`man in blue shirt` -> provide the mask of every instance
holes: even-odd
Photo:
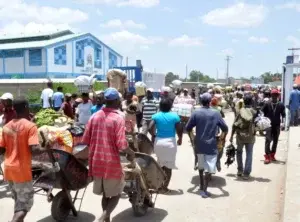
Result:
[[[300,93],[297,88],[297,85],[295,85],[294,84],[293,89],[290,94],[289,105],[291,116],[290,125],[292,126],[296,126],[298,123],[298,111],[300,104]]]
[[[53,107],[55,111],[59,111],[61,107],[62,103],[63,105],[64,99],[63,89],[60,85],[57,89],[57,93],[56,91],[53,95]]]
[[[93,114],[97,112],[102,109],[105,105],[104,104],[105,100],[104,102],[104,92],[102,92],[96,95],[96,103],[91,109],[91,113]]]
[[[209,107],[212,98],[209,93],[204,93],[201,97],[201,102],[203,106],[199,109],[194,112],[191,117],[186,127],[187,131],[191,132],[194,127],[196,127],[196,133],[195,140],[196,152],[198,160],[198,165],[200,180],[200,194],[203,198],[207,198],[210,195],[207,191],[208,183],[210,179],[212,174],[216,173],[216,166],[218,153],[216,135],[219,126],[223,133],[227,134],[228,130],[228,127],[218,111],[217,113]]]

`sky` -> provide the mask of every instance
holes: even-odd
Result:
[[[186,70],[198,70],[212,77],[224,78],[226,70],[225,56],[231,56],[229,64],[229,75],[236,78],[258,76],[267,71],[280,72],[286,56],[290,54],[288,47],[300,47],[300,0],[249,0],[245,1],[227,0],[93,0],[34,0],[0,0],[0,35],[18,35],[22,33],[51,32],[59,30],[71,29],[74,33],[89,32],[123,55],[123,66],[128,56],[129,65],[135,65],[135,59],[141,59],[145,70],[160,73],[166,73],[170,71],[185,78]]]

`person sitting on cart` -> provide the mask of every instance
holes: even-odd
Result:
[[[125,134],[125,119],[120,115],[118,110],[120,106],[120,97],[118,91],[114,88],[109,88],[104,91],[104,96],[106,103],[106,107],[102,109],[93,115],[88,122],[83,138],[83,143],[88,145],[89,153],[89,176],[92,176],[94,180],[93,190],[94,194],[99,195],[103,194],[102,205],[103,213],[99,220],[101,222],[109,222],[112,211],[116,208],[125,185],[124,175],[121,163],[119,152],[126,152],[128,160],[132,161],[134,157],[134,152],[128,148],[128,145]]]
[[[0,154],[4,152],[5,153],[4,172],[4,178],[8,183],[12,193],[13,198],[15,202],[14,209],[14,215],[11,222],[23,222],[25,217],[32,207],[33,203],[34,190],[33,190],[31,165],[32,151],[41,150],[39,143],[37,126],[33,123],[27,120],[29,113],[29,105],[27,100],[23,99],[16,99],[13,103],[13,107],[16,113],[16,117],[4,126],[0,143]]]

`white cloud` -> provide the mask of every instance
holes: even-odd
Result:
[[[291,43],[293,43],[291,44],[295,47],[300,47],[300,39],[296,37],[289,35],[291,36],[287,36],[286,40]]]
[[[207,24],[215,26],[226,27],[241,28],[258,26],[263,22],[266,17],[268,13],[268,9],[262,5],[249,4],[241,3],[237,3],[237,4],[230,6],[226,8],[218,8],[211,11],[202,17],[202,21]]]
[[[129,6],[143,8],[148,8],[153,7],[159,5],[160,1],[161,0],[75,0],[76,2],[86,4],[103,4],[114,5],[120,7],[125,6]]]
[[[145,51],[150,49],[151,48],[147,45],[143,45],[139,48],[142,50],[146,50]]]
[[[109,20],[109,21],[103,24],[100,24],[101,27],[108,28],[123,28],[127,29],[128,28],[141,29],[145,29],[146,27],[146,25],[141,23],[135,23],[134,21],[130,20],[122,21],[119,19],[112,19],[114,20]]]
[[[232,56],[235,52],[232,48],[229,48],[221,50],[221,52],[217,53],[217,55],[226,56]]]
[[[254,43],[265,44],[269,42],[269,39],[266,37],[258,37],[252,36],[248,38],[248,41],[252,43]]]
[[[175,38],[169,41],[169,46],[182,46],[186,47],[193,46],[202,46],[203,44],[203,39],[198,37],[190,37],[187,35],[182,35],[181,37]]]
[[[292,2],[287,2],[287,3],[280,5],[276,6],[277,9],[293,9],[299,12],[300,12],[300,3]]]
[[[32,22],[28,23],[29,24],[24,25],[20,23],[15,21],[15,22],[4,25],[0,30],[0,35],[18,35],[22,34],[26,35],[30,34],[45,33],[54,32],[68,29],[72,29],[71,28],[68,24],[49,24],[51,23],[45,24],[40,24]]]
[[[113,42],[120,43],[124,44],[124,43],[128,44],[129,43],[133,43],[137,45],[149,45],[157,43],[163,41],[163,39],[159,37],[145,37],[141,35],[130,32],[126,30],[122,30],[124,31],[115,32],[105,36],[103,37],[109,42]]]
[[[40,6],[36,4],[32,4],[26,3],[21,0],[12,0],[10,1],[0,0],[1,13],[0,14],[0,20],[3,22],[7,22],[16,21],[25,23],[30,22],[46,23],[57,24],[61,24],[62,22],[68,24],[72,24],[82,22],[88,20],[88,14],[80,10],[68,8],[59,8],[44,6]]]
[[[168,7],[163,7],[163,9],[162,10],[166,12],[170,12],[171,13],[175,11],[175,9]]]
[[[232,39],[232,43],[238,43],[240,41],[237,39]]]

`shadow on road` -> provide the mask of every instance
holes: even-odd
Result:
[[[271,182],[271,180],[267,178],[258,177],[254,177],[250,176],[251,177],[247,180],[243,180],[243,179],[239,177],[238,178],[236,174],[227,174],[226,176],[235,178],[235,180],[240,181],[247,182],[251,182],[255,181],[265,183]]]
[[[0,186],[0,199],[5,198],[11,197],[11,193],[9,189],[8,184],[5,182],[3,182]]]
[[[277,160],[272,162],[269,164],[283,165],[287,164],[286,163],[286,161]],[[262,162],[264,162],[264,160],[259,160]]]
[[[216,176],[214,175],[208,185],[208,190],[211,186],[213,188],[217,188],[223,193],[219,194],[214,194],[209,191],[211,194],[211,198],[227,197],[231,194],[228,194],[230,193],[222,188],[226,186],[226,180],[222,177]],[[197,175],[192,177],[191,184],[195,185],[194,186],[188,189],[187,192],[199,195],[199,188],[200,180],[199,175]]]
[[[150,210],[148,212],[145,216],[141,217],[135,217],[133,214],[132,208],[129,208],[121,212],[114,217],[112,219],[113,222],[124,222],[128,221],[133,222],[159,222],[163,221],[168,214],[169,213],[165,210],[157,208]]]
[[[175,190],[171,189],[170,189],[170,191],[164,194],[160,194],[162,195],[173,196],[179,195],[183,195],[184,193],[182,189]]]
[[[78,217],[69,216],[64,222],[72,222],[76,221],[81,222],[91,222],[95,221],[96,217],[93,215],[89,213],[85,212],[79,212],[78,215]],[[52,216],[49,216],[47,217],[37,221],[38,222],[53,222],[57,221],[53,219]]]

